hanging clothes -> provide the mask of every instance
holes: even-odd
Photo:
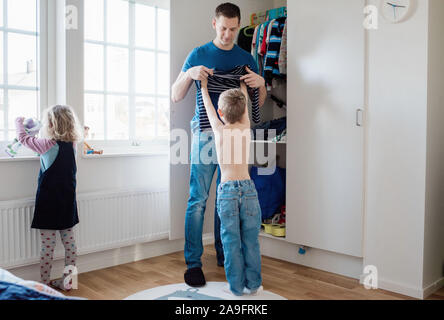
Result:
[[[279,65],[279,72],[282,74],[287,74],[287,21],[286,19],[282,35],[282,38],[280,50],[278,65]]]
[[[227,72],[221,71],[214,71],[213,76],[208,76],[208,90],[210,95],[214,95],[216,100],[224,91],[240,87],[240,78],[249,72],[246,71],[247,66],[251,70],[251,66],[246,65],[244,66],[239,66],[234,69]],[[196,81],[197,91],[198,91],[197,95],[199,111],[199,116],[200,132],[211,129],[211,125],[208,118],[202,96],[201,89],[201,85],[200,81]],[[252,121],[257,124],[261,121],[260,117],[259,102],[259,90],[247,87],[250,98],[252,102]]]
[[[239,47],[250,53],[251,49],[255,27],[249,26],[242,28],[239,32],[237,43]]]
[[[260,62],[261,68],[261,76],[265,78],[265,69],[264,71],[265,63],[265,58],[267,51],[267,40],[268,28],[270,24],[270,21],[268,21],[264,23],[264,25],[262,33],[262,39],[260,48],[258,49],[259,51]]]
[[[264,69],[265,78],[267,85],[271,86],[272,82],[273,76],[277,75],[277,76],[281,75],[279,69],[279,56],[282,38],[283,31],[286,21],[286,17],[282,17],[275,20],[271,27],[269,44],[267,50],[265,58]]]
[[[267,30],[267,34],[266,43],[267,49],[266,49],[267,51],[268,47],[271,31],[273,24],[274,26],[275,19],[273,19],[269,24]]]
[[[257,43],[258,39],[257,37],[260,26],[259,25],[255,27],[255,29],[252,41],[251,50],[251,54],[253,57],[257,65],[259,71],[258,57],[257,50]]]
[[[264,76],[263,72],[264,60],[264,56],[261,52],[261,51],[263,44],[263,42],[267,39],[264,39],[265,34],[265,30],[268,24],[268,22],[264,22],[266,23],[262,24],[260,29],[259,34],[258,49],[257,47],[258,53],[258,62],[260,67],[259,72],[260,75]]]
[[[251,48],[251,53],[258,66],[259,74],[265,78],[267,88],[270,89],[274,78],[282,78],[282,75],[286,75],[287,45],[287,37],[286,18],[287,12],[286,7],[283,7],[267,11],[268,21],[261,24],[256,27],[253,36]],[[281,48],[282,50],[282,57],[281,54]],[[283,37],[284,39],[282,44]]]
[[[263,36],[263,40],[261,44],[260,53],[263,56],[265,56],[267,51],[267,40],[268,28],[270,24],[270,22],[267,22],[264,27]]]

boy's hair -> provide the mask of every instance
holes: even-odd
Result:
[[[220,95],[218,105],[224,115],[224,117],[231,125],[241,120],[245,111],[246,105],[246,97],[240,89],[231,89],[224,92]]]
[[[218,18],[221,16],[223,16],[227,18],[238,18],[240,24],[241,18],[241,13],[240,9],[237,5],[230,3],[224,3],[219,5],[216,9],[215,13],[215,17]]]
[[[43,118],[44,125],[46,130],[46,136],[51,139],[58,141],[69,142],[77,142],[81,140],[82,136],[80,127],[79,122],[75,113],[70,106],[60,105],[56,105],[45,110],[45,114]]]

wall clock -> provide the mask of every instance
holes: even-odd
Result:
[[[399,23],[405,21],[409,16],[412,9],[412,5],[411,0],[380,0],[380,10],[381,14],[388,22],[393,23]]]

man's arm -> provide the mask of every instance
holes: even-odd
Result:
[[[262,107],[264,104],[268,94],[265,85],[264,85],[259,88],[259,107]]]
[[[193,79],[189,76],[188,72],[184,72],[182,71],[173,85],[172,88],[171,98],[173,103],[176,103],[184,99],[188,92],[193,82]]]
[[[188,92],[194,80],[202,81],[203,79],[207,79],[208,75],[212,75],[214,70],[209,69],[204,66],[198,66],[189,69],[185,72],[182,71],[179,75],[176,81],[172,87],[172,92],[171,96],[173,103],[177,103],[184,99]]]
[[[209,95],[207,85],[208,79],[203,79],[205,80],[201,80],[201,88],[202,96],[204,104],[208,118],[213,130],[215,131],[219,131],[223,128],[223,124],[219,119],[218,117],[214,106]]]

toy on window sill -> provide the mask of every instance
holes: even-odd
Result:
[[[84,154],[89,155],[95,154],[99,154],[99,155],[103,154],[103,150],[94,150],[89,144],[84,141]],[[89,129],[91,129],[87,126],[84,126],[84,137],[85,139],[88,137],[89,133]]]
[[[28,118],[23,122],[25,130],[26,133],[31,136],[35,137],[39,132],[42,126],[40,122],[36,119],[32,118]],[[15,138],[14,141],[5,148],[5,152],[11,157],[15,157],[18,153],[18,152],[22,145],[18,140],[19,139]]]

